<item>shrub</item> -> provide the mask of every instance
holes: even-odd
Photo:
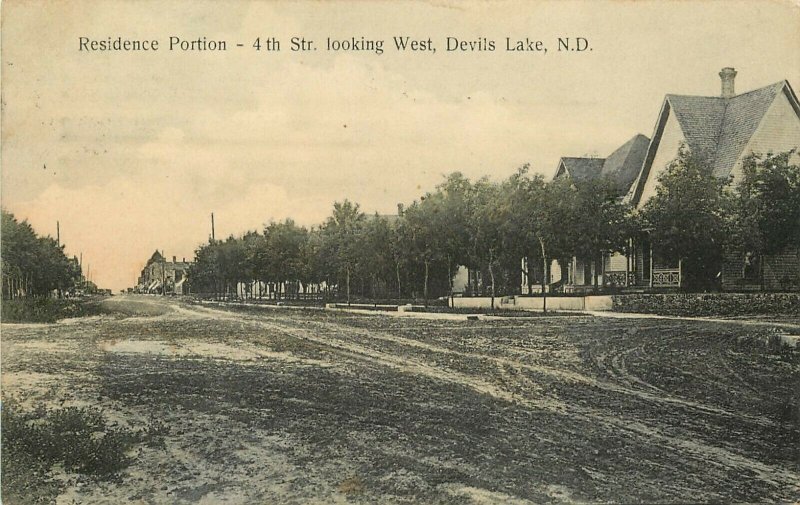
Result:
[[[14,503],[40,503],[39,497],[49,495],[59,487],[48,475],[53,465],[60,464],[67,471],[80,473],[96,479],[111,479],[131,463],[131,458],[125,454],[137,443],[142,442],[152,446],[162,445],[166,427],[163,423],[152,420],[144,430],[134,430],[108,422],[100,409],[91,407],[69,407],[58,409],[48,409],[41,406],[25,411],[14,400],[4,402],[2,406],[2,445],[3,463],[2,468],[3,498]]]
[[[697,294],[632,294],[613,296],[613,310],[619,312],[649,313],[654,314],[678,316],[733,316],[756,315],[800,315],[800,293],[749,293],[745,294],[729,293],[699,293]]]
[[[0,306],[0,318],[3,322],[22,323],[52,323],[64,318],[89,316],[100,313],[99,305],[94,300],[83,300],[48,298],[18,298],[10,300],[3,300]]]

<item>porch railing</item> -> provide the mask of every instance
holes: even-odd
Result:
[[[681,269],[680,268],[662,269],[652,269],[651,287],[680,287],[681,283]]]
[[[636,284],[635,272],[617,271],[606,271],[604,274],[604,284],[607,286],[619,287],[632,286]]]

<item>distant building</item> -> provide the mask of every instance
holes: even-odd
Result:
[[[155,251],[144,267],[138,280],[136,290],[141,293],[156,294],[188,294],[188,286],[187,284],[188,272],[191,263],[185,260],[178,262],[174,255],[171,262],[167,261],[159,251]]]

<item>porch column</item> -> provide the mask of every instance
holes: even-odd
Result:
[[[628,248],[626,252],[626,263],[625,282],[624,284],[627,288],[629,285],[630,270],[630,266],[632,251],[631,240],[629,238],[628,244]]]

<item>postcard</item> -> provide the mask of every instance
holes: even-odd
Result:
[[[538,0],[318,1],[8,0],[2,3],[1,87],[2,323],[2,502],[12,504],[599,503],[792,503],[800,501],[800,223],[800,4],[790,0]]]

